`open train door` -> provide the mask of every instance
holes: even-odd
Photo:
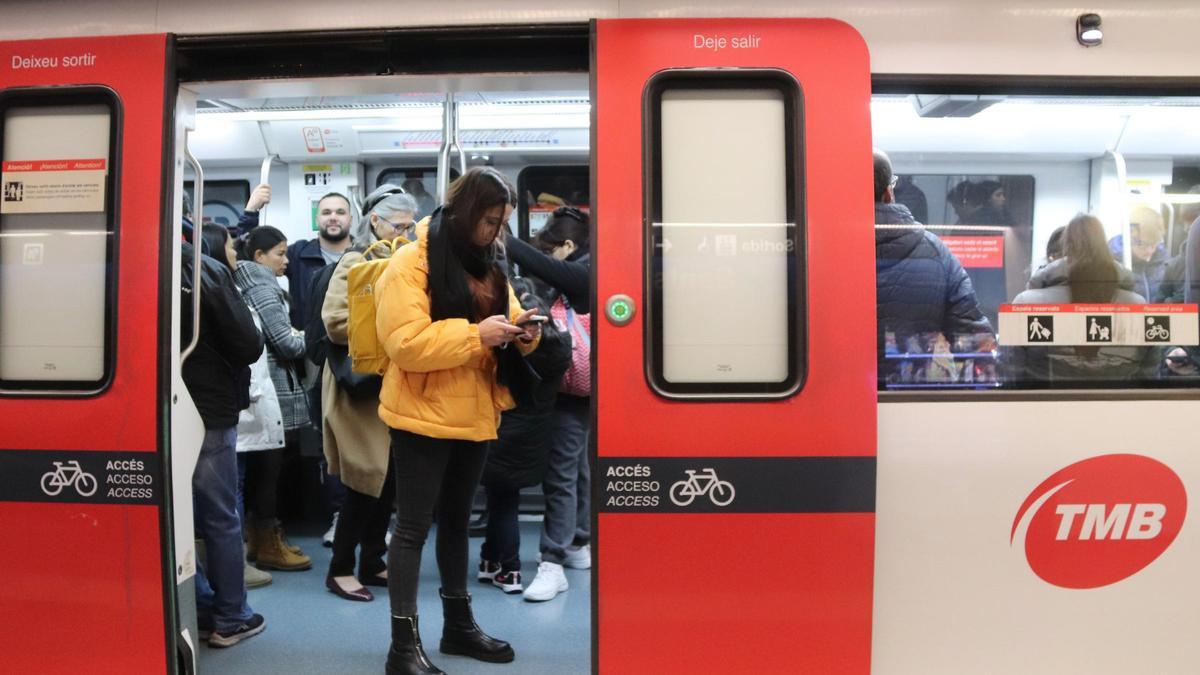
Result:
[[[874,521],[876,420],[874,270],[868,56],[864,42],[850,26],[831,20],[599,20],[593,26],[593,76],[596,311],[606,313],[598,322],[594,502],[598,514],[595,625],[599,673],[729,672],[864,673],[870,670]]]
[[[163,193],[166,121],[173,93],[169,35],[0,42],[0,395],[0,669],[12,673],[162,672],[174,669],[174,576],[168,524],[169,486],[164,456],[170,370],[164,352],[170,345],[171,278],[161,267],[170,267],[177,245],[166,235]]]

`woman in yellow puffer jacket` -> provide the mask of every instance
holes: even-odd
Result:
[[[470,169],[449,187],[445,205],[418,226],[418,241],[397,251],[381,276],[376,290],[377,334],[390,361],[381,390],[379,415],[389,425],[397,492],[397,524],[389,551],[389,592],[392,614],[392,641],[386,663],[386,673],[441,674],[423,652],[418,630],[416,600],[421,552],[436,508],[438,514],[437,555],[445,620],[440,651],[498,663],[513,661],[512,646],[483,633],[474,621],[467,592],[468,525],[473,497],[484,466],[488,441],[495,439],[501,412],[515,405],[507,385],[522,383],[523,355],[536,347],[540,332],[532,310],[523,311],[507,282],[499,236],[516,204],[516,190],[504,175],[487,166]]]

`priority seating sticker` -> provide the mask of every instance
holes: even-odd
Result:
[[[1154,459],[1137,454],[1113,454],[1094,457],[1070,465],[1049,476],[1030,493],[1017,511],[1010,535],[1011,546],[1021,545],[1030,569],[1046,583],[1069,589],[1093,589],[1117,583],[1146,568],[1168,549],[1181,530],[1187,511],[1187,495],[1181,479],[1170,467]]]
[[[83,213],[97,213],[105,211],[105,189],[107,174],[107,159],[86,159],[4,161],[0,168],[0,214]]]

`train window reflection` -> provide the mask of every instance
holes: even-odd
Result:
[[[1200,254],[1188,262],[1186,241],[1200,236],[1200,137],[1193,131],[1200,118],[1200,99],[1187,97],[908,96],[888,94],[872,98],[873,132],[877,147],[875,179],[879,389],[886,390],[1191,387],[1200,385],[1200,340],[1196,304],[1184,279],[1200,278]]]
[[[0,190],[0,389],[11,391],[56,391],[90,393],[99,390],[111,374],[113,309],[113,177],[116,101],[111,92],[94,87],[48,93],[28,92],[0,99]]]

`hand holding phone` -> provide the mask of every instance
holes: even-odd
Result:
[[[519,321],[514,324],[518,327],[523,328],[534,324],[541,325],[547,323],[550,318],[543,315],[533,315],[525,319]]]

